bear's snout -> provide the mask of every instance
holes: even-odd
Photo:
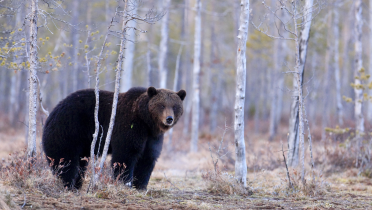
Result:
[[[172,116],[168,116],[166,119],[166,123],[169,125],[172,125],[173,121],[173,117]]]

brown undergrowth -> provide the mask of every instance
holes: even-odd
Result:
[[[315,141],[313,146],[315,162],[314,176],[310,164],[306,163],[306,183],[302,183],[298,168],[289,168],[289,175],[292,185],[290,185],[279,141],[268,142],[266,136],[250,136],[247,140],[248,188],[244,188],[234,177],[233,167],[234,149],[232,133],[227,132],[221,145],[221,137],[211,136],[201,141],[200,151],[196,153],[189,153],[175,150],[171,152],[165,150],[160,158],[152,175],[147,191],[140,192],[126,186],[119,181],[112,178],[111,169],[107,163],[96,187],[87,191],[90,181],[91,173],[88,168],[82,189],[70,191],[65,190],[60,180],[55,177],[50,170],[45,158],[41,153],[31,164],[25,158],[24,152],[14,152],[0,162],[0,198],[12,209],[23,206],[24,209],[165,209],[272,209],[278,208],[311,209],[367,209],[372,208],[372,181],[359,173],[354,164],[344,165],[339,159],[340,165],[334,164],[337,158],[332,156],[337,151],[343,151],[342,142],[331,140],[323,142]],[[341,152],[338,157],[342,158]],[[329,153],[325,152],[328,148]]]

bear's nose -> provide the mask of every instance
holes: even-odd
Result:
[[[172,124],[173,120],[173,117],[172,116],[168,116],[166,119],[166,121],[168,124]]]

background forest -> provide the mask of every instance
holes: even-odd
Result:
[[[250,0],[248,37],[246,44],[246,78],[244,106],[244,133],[249,190],[231,182],[234,165],[234,104],[236,93],[238,33],[241,1],[207,0],[146,0],[138,2],[134,1],[133,13],[147,18],[157,14],[163,18],[150,24],[139,21],[131,21],[127,35],[120,91],[124,92],[135,86],[151,86],[176,90],[184,89],[188,92],[184,104],[184,113],[171,135],[167,134],[162,156],[153,174],[151,182],[153,189],[150,199],[157,204],[151,204],[146,196],[129,190],[123,193],[130,204],[145,200],[141,207],[153,208],[166,205],[176,208],[232,209],[253,207],[338,208],[370,208],[372,204],[369,200],[372,190],[372,143],[371,139],[372,105],[372,41],[372,1],[329,0],[299,1],[298,29],[306,28],[306,13],[312,13],[311,26],[305,58],[301,75],[303,100],[304,124],[302,131],[306,150],[299,151],[298,108],[294,110],[298,89],[296,82],[298,52],[292,25],[282,26],[291,20],[283,5],[292,5],[288,0]],[[120,36],[112,31],[120,31],[120,23],[114,21],[113,28],[108,29],[116,11],[121,9],[117,0],[41,0],[39,6],[37,45],[38,63],[37,67],[38,89],[42,98],[42,108],[50,112],[63,98],[77,90],[95,87],[98,57],[104,44],[103,59],[99,72],[99,89],[114,91],[117,60],[120,52]],[[29,112],[30,68],[28,39],[30,35],[30,20],[26,18],[32,13],[30,1],[0,0],[0,156],[3,160],[2,167],[9,166],[4,159],[13,160],[9,153],[20,152],[21,148],[26,148],[29,130]],[[39,197],[22,185],[9,185],[22,191],[18,192],[0,180],[7,206],[46,206]],[[103,198],[122,201],[121,187],[101,187],[94,197],[92,208],[116,207],[112,204],[98,201]],[[47,190],[38,186],[43,194],[56,200],[54,206],[68,208],[67,204],[60,200],[63,189],[55,188]],[[46,115],[41,111],[37,111],[37,152],[42,153],[39,144]],[[234,204],[241,198],[212,198],[224,194],[258,197]],[[197,2],[201,2],[200,12],[201,36],[195,36],[198,16]],[[199,93],[199,113],[193,112],[196,88]],[[195,55],[194,44],[200,42],[200,56]],[[304,155],[306,165],[299,169],[300,155]],[[0,177],[13,183],[3,169]],[[74,196],[66,193],[70,203],[78,202]],[[195,62],[200,62],[200,72],[195,71]],[[307,197],[297,203],[293,197]],[[314,2],[312,8],[305,8],[309,1]],[[324,201],[317,200],[318,196],[325,197]],[[103,43],[109,30],[111,35]],[[207,180],[206,188],[201,180]],[[334,193],[345,192],[338,197]],[[197,131],[191,127],[196,124]],[[299,175],[303,170],[306,175]],[[32,199],[25,200],[26,195]]]
[[[97,56],[109,23],[115,12],[116,1],[94,1],[80,3],[66,1],[60,2],[61,7],[50,11],[53,18],[44,17],[48,24],[39,30],[39,59],[41,63],[38,71],[45,108],[50,111],[60,100],[76,90],[94,87],[94,62],[88,62],[90,58]],[[355,19],[353,11],[353,1],[340,1],[333,3],[329,2],[313,20],[304,78],[308,94],[306,100],[310,125],[334,126],[341,125],[337,113],[337,94],[354,99],[353,88],[349,86],[354,80],[354,29]],[[217,125],[231,124],[233,110],[231,106],[234,100],[236,47],[239,13],[239,2],[230,2],[203,1],[202,12],[202,36],[200,84],[200,128],[208,132],[215,132]],[[274,128],[281,122],[287,125],[292,99],[292,75],[284,73],[294,65],[294,42],[273,39],[258,31],[250,23],[247,47],[247,74],[245,115],[246,119],[252,121],[254,125],[249,127],[256,133],[268,133],[270,115],[276,114]],[[191,87],[192,80],[194,21],[194,1],[173,1],[169,8],[169,34],[164,68],[168,71],[166,88],[172,89],[174,84],[174,75],[178,55],[181,47],[177,90],[183,88],[192,94]],[[148,33],[130,34],[133,41],[133,55],[126,55],[125,67],[122,85],[122,92],[133,86],[152,86],[159,87],[159,60],[161,35],[161,21],[154,25],[144,24],[137,26]],[[25,127],[22,123],[27,121],[27,71],[23,64],[25,58],[12,51],[13,55],[1,64],[1,113],[12,125],[18,128]],[[7,53],[13,42],[17,42],[16,38],[24,36],[25,30],[24,20],[29,8],[26,4],[17,5],[14,0],[7,4],[3,1],[4,14],[1,19],[2,31],[2,56]],[[104,67],[105,71],[100,75],[101,81],[100,89],[113,90],[115,77],[113,69],[117,58],[118,48],[116,39],[109,47]],[[369,10],[363,10],[364,25],[362,38],[364,66],[368,73],[369,59]],[[251,22],[258,24],[267,12],[261,1],[251,1]],[[343,120],[351,126],[353,119],[353,104],[343,100],[342,104]],[[162,1],[145,1],[139,8],[139,12],[144,14],[152,8],[163,11]],[[186,123],[183,127],[184,135],[188,133],[192,97],[186,97],[186,112],[183,119]],[[338,66],[340,73],[340,90],[336,89],[335,70],[335,38],[338,42]],[[269,31],[275,31],[274,18],[269,16],[263,27]],[[338,22],[338,37],[334,33],[334,11],[343,14]],[[367,102],[365,108],[366,123],[371,120],[372,115]],[[13,3],[17,11],[4,11]],[[324,134],[317,132],[316,139],[324,138]],[[38,18],[43,25],[43,17]],[[84,58],[87,52],[88,61]]]

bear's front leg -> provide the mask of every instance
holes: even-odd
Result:
[[[134,155],[127,154],[124,158],[122,153],[118,158],[113,152],[112,157],[112,163],[114,175],[114,178],[122,181],[126,184],[133,181],[133,176],[134,168],[136,164],[138,158],[136,157],[139,155],[133,154]]]
[[[113,167],[114,173],[114,178],[122,181],[126,184],[133,181],[133,177],[134,169],[139,158],[143,152],[146,146],[146,133],[134,129],[129,132],[118,136],[122,136],[122,139],[113,139],[111,146],[112,150],[112,158],[111,162]]]
[[[151,139],[147,141],[145,149],[142,155],[138,160],[135,167],[134,171],[133,184],[136,189],[141,190],[146,190],[152,172],[155,166],[156,161],[160,155],[161,153],[163,142],[163,135],[162,135],[157,138]]]

